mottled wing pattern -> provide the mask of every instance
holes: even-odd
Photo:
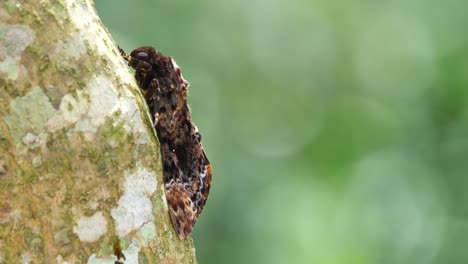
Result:
[[[187,103],[188,83],[183,77],[179,67],[172,58],[164,55],[157,51],[152,47],[141,47],[132,51],[128,56],[121,50],[122,55],[135,70],[135,77],[148,105],[153,120],[160,144],[162,156],[164,179],[166,190],[166,195],[169,206],[170,217],[180,239],[185,239],[191,232],[206,202],[211,184],[212,170],[201,143],[201,136],[191,119],[190,110]]]

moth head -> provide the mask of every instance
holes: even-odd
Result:
[[[133,60],[134,61],[137,63],[141,61],[143,61],[151,64],[155,54],[156,54],[156,50],[152,47],[143,46],[145,47],[140,47],[133,50],[130,54],[131,59],[130,62],[131,64]]]
[[[119,47],[120,54],[128,63],[128,65],[136,70],[138,68],[147,71],[151,69],[151,65],[153,62],[154,55],[157,51],[152,47],[140,47],[136,49],[135,49],[128,55]]]

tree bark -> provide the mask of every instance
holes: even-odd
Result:
[[[167,212],[158,142],[151,124],[146,105],[132,76],[119,54],[114,42],[100,22],[91,0],[2,0],[0,4],[0,263],[196,263],[192,239],[180,241],[174,231]]]

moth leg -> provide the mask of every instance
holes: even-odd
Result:
[[[128,62],[131,60],[131,57],[127,54],[125,52],[122,48],[121,49],[119,45],[118,48],[121,56]]]
[[[152,67],[148,62],[143,61],[139,60],[136,64],[129,65],[132,66],[135,70],[135,76],[137,80],[144,80],[148,73],[151,71]],[[142,86],[144,87],[139,87],[145,90],[149,87]],[[129,58],[131,58],[130,62],[132,62],[136,60],[131,57]]]
[[[154,115],[154,125],[155,127],[158,123],[159,119],[159,113],[156,112]]]
[[[146,90],[142,90],[146,101],[150,111],[152,115],[152,120],[155,126],[157,125],[160,118],[159,111],[161,100],[159,93],[160,93],[159,83],[157,78],[153,78],[153,79],[146,81]]]

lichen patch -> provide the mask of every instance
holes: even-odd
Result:
[[[149,141],[141,115],[133,95],[127,91],[123,91],[124,95],[120,95],[112,82],[105,75],[97,75],[89,81],[85,91],[78,90],[73,93],[64,95],[56,112],[46,123],[47,128],[53,132],[70,126],[74,126],[73,131],[82,132],[86,139],[90,141],[94,140],[98,129],[105,123],[106,119],[115,113],[119,115],[112,117],[115,119],[114,126],[119,125],[123,120],[123,127],[127,132],[131,132],[138,136],[138,144],[147,144]]]
[[[87,112],[89,108],[89,103],[85,96],[83,91],[77,90],[75,95],[71,94],[66,94],[62,99],[58,110],[55,115],[48,120],[46,126],[52,131],[56,131],[63,128],[75,123],[84,116]]]
[[[125,89],[124,94],[121,98],[120,103],[120,110],[121,112],[120,119],[126,122],[124,127],[127,131],[131,131],[136,135],[138,135],[137,142],[139,144],[145,144],[149,143],[149,138],[146,132],[146,128],[141,117],[141,113],[138,106],[135,102],[135,98],[129,91]]]
[[[19,74],[21,54],[34,40],[34,31],[30,28],[28,26],[16,24],[4,24],[0,26],[0,58],[2,58],[2,62],[0,62],[0,73],[4,73],[8,79],[16,80]]]
[[[31,44],[34,39],[34,31],[26,25],[14,24],[4,24],[0,26],[0,56],[5,57],[9,57],[14,59],[19,60],[23,51]]]
[[[139,256],[140,249],[139,245],[135,244],[136,243],[132,243],[122,252],[125,257],[125,261],[121,258],[119,263],[124,262],[122,263],[129,264],[138,264],[139,260],[138,256]],[[115,255],[110,256],[106,256],[98,257],[94,254],[89,257],[87,264],[112,264],[117,263],[118,259]]]
[[[94,254],[89,257],[87,264],[114,264],[117,260],[118,259],[114,256],[104,257],[96,257],[96,254]]]
[[[135,173],[128,173],[128,171],[125,172],[125,181],[124,188],[126,193],[142,196],[146,195],[149,196],[153,194],[156,190],[157,186],[157,179],[154,173],[148,171],[144,168],[138,168]]]
[[[102,213],[98,212],[93,215],[89,217],[82,217],[77,221],[77,225],[73,228],[73,232],[78,235],[80,240],[84,242],[93,242],[97,241],[100,237],[106,233],[107,229],[107,222]]]
[[[8,126],[11,135],[15,143],[18,144],[28,133],[39,134],[43,131],[46,122],[55,112],[55,110],[51,104],[48,97],[45,95],[39,87],[35,87],[28,93],[24,96],[16,99],[12,101],[10,106],[11,110],[10,114],[5,117],[4,119]]]
[[[17,61],[10,57],[8,57],[2,61],[0,61],[0,72],[2,72],[6,75],[8,79],[15,80],[18,78],[19,72],[19,66],[17,62]]]
[[[80,33],[77,32],[73,34],[68,38],[63,40],[59,40],[55,45],[54,56],[58,57],[61,61],[67,62],[68,60],[63,58],[79,59],[82,55],[86,54],[86,47],[84,42],[80,34]]]
[[[128,248],[123,252],[126,258],[124,263],[127,264],[137,264],[139,263],[138,258],[138,256],[140,249],[139,247],[132,243],[133,244],[130,244]]]
[[[104,75],[98,75],[89,81],[86,92],[80,91],[76,91],[76,94],[66,94],[61,101],[59,108],[56,114],[47,121],[47,126],[51,131],[55,131],[61,129],[75,123],[75,131],[83,132],[86,139],[93,140],[99,127],[103,125],[107,117],[109,116],[117,110],[119,106],[119,100],[117,92],[113,84]]]
[[[115,70],[115,76],[121,79],[121,83],[134,84],[134,80],[125,67],[122,67],[124,63],[117,54],[117,49],[113,45],[115,53],[113,54],[109,52],[111,49],[110,43],[114,43],[109,34],[104,29],[100,22],[100,19],[96,13],[94,8],[90,2],[75,2],[69,1],[67,4],[67,9],[73,23],[77,25],[77,27],[81,29],[80,32],[81,36],[85,42],[92,46],[92,50],[104,55],[108,60],[109,65]]]
[[[134,173],[125,172],[124,194],[120,197],[117,207],[112,209],[111,214],[115,222],[116,230],[120,237],[123,237],[135,229],[139,229],[147,223],[154,220],[154,217],[152,213],[152,205],[150,197],[156,190],[157,186],[157,176],[143,168],[140,168]]]
[[[111,214],[115,222],[116,230],[120,237],[123,237],[132,231],[132,230],[137,229],[144,225],[148,221],[153,220],[152,211],[152,204],[150,199],[145,196],[140,196],[126,193],[118,200],[118,207],[111,210]]]
[[[147,246],[155,239],[156,239],[157,234],[156,231],[155,223],[152,221],[150,221],[140,228],[139,233],[143,240],[144,245]]]

